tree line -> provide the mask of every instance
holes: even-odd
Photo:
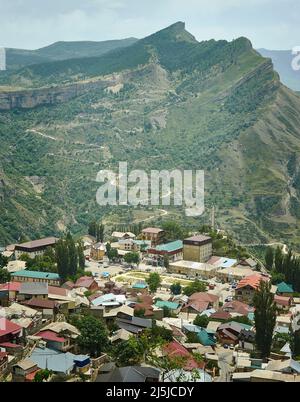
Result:
[[[271,271],[273,283],[277,284],[284,281],[292,285],[295,292],[300,292],[300,258],[295,256],[291,250],[285,255],[279,246],[274,252],[273,248],[269,247],[266,251],[265,258],[266,266],[269,271]]]

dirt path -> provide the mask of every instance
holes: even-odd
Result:
[[[54,137],[47,135],[38,131],[34,129],[27,129],[26,132],[30,132],[41,136],[48,139],[55,141],[58,141],[58,139]]]

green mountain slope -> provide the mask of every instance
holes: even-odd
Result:
[[[129,39],[117,40],[113,40],[98,42],[89,41],[69,42],[57,42],[49,46],[35,50],[26,50],[10,48],[6,49],[7,59],[7,70],[15,70],[29,65],[46,63],[52,61],[63,60],[96,56],[100,56],[113,50],[120,48],[124,48],[133,44],[138,40],[134,38],[127,38]]]
[[[26,110],[14,110],[0,114],[0,133],[2,145],[0,151],[0,244],[17,239],[23,233],[38,236],[70,229],[75,233],[81,232],[92,218],[101,217],[110,225],[136,221],[159,223],[162,216],[168,219],[172,217],[196,229],[203,222],[208,220],[212,204],[217,208],[217,223],[230,231],[245,244],[274,239],[284,241],[297,246],[300,235],[299,227],[300,211],[300,177],[299,160],[300,136],[300,97],[283,86],[269,59],[262,58],[244,37],[229,43],[225,41],[210,41],[198,43],[193,36],[186,31],[183,23],[178,23],[138,42],[124,50],[120,49],[97,58],[83,59],[32,66],[7,77],[1,84],[51,85],[56,82],[96,79],[104,75],[114,76],[114,84],[104,89],[93,90],[63,104]],[[130,169],[204,169],[206,176],[206,214],[199,219],[185,217],[183,208],[164,207],[164,212],[158,208],[100,207],[95,202],[97,188],[96,175],[100,169],[109,168],[117,170],[119,161],[128,161]]]

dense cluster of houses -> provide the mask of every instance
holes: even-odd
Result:
[[[107,277],[88,274],[74,281],[62,282],[58,274],[28,270],[25,263],[19,260],[21,254],[25,253],[32,257],[43,254],[49,247],[54,247],[58,239],[53,237],[7,247],[2,252],[9,260],[8,269],[11,274],[11,281],[0,285],[0,380],[9,377],[14,381],[34,381],[37,372],[47,369],[54,375],[63,375],[73,379],[83,375],[90,381],[110,382],[141,382],[176,381],[179,376],[179,369],[166,373],[158,368],[147,365],[118,367],[106,354],[94,360],[88,355],[80,354],[76,340],[81,332],[66,319],[75,313],[88,312],[114,330],[109,337],[112,346],[139,336],[146,330],[158,326],[170,330],[174,339],[157,351],[158,356],[184,357],[183,378],[187,381],[211,382],[217,380],[283,382],[300,381],[300,363],[292,359],[289,343],[284,344],[281,350],[274,352],[268,362],[263,362],[255,356],[255,335],[253,297],[261,281],[270,281],[270,276],[257,271],[257,262],[252,259],[237,260],[213,255],[212,239],[208,236],[196,235],[186,239],[166,242],[164,230],[157,228],[145,228],[139,236],[129,232],[112,232],[110,246],[118,249],[120,272],[123,268],[122,259],[126,253],[134,252],[140,254],[141,262],[148,272],[157,267],[163,267],[166,256],[169,262],[163,273],[175,283],[182,281],[182,287],[198,279],[206,283],[206,291],[196,292],[188,296],[183,293],[175,295],[170,290],[171,281],[165,283],[154,293],[150,293],[146,281],[130,284],[115,280],[113,273]],[[300,301],[289,284],[283,283],[272,287],[278,312],[274,335],[300,329]],[[98,263],[106,260],[107,244],[97,242],[92,236],[83,236],[83,242],[87,260]],[[196,324],[205,317],[206,324],[201,326]],[[195,353],[203,356],[203,360],[195,359]],[[106,271],[110,269],[108,261]]]

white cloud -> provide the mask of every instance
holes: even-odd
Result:
[[[298,19],[300,12],[300,4],[299,0],[153,0],[14,0],[10,1],[0,0],[0,23],[1,31],[0,44],[7,47],[17,47],[36,48],[60,40],[103,40],[130,36],[143,37],[179,20],[186,21],[187,27],[199,40],[212,38],[229,40],[241,36],[246,36],[250,38],[256,47],[283,48],[289,48],[295,45],[300,37],[300,31]]]

